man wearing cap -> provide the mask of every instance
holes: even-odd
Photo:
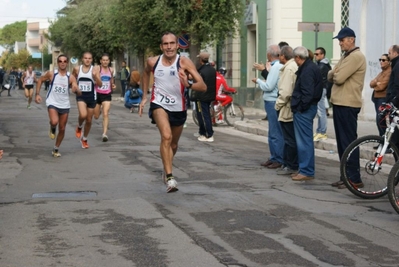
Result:
[[[328,74],[328,80],[333,83],[331,94],[331,102],[333,106],[333,118],[337,144],[337,148],[340,159],[346,148],[353,141],[357,139],[357,120],[362,104],[362,93],[366,69],[366,60],[364,55],[355,44],[356,36],[352,29],[345,27],[332,39],[338,39],[341,49],[344,53],[340,60]],[[352,166],[348,171],[348,175],[355,186],[360,187],[364,186],[361,180],[359,170],[359,158],[358,151],[354,151],[351,156]],[[341,189],[345,188],[341,178],[339,181],[332,183],[332,185]]]
[[[198,140],[202,142],[214,142],[211,114],[210,116],[210,106],[211,102],[215,100],[216,96],[216,70],[211,66],[209,62],[209,58],[210,54],[208,52],[204,51],[197,56],[201,65],[198,70],[203,80],[207,87],[207,90],[204,92],[195,92],[195,106],[197,110],[197,116],[199,127],[199,135]]]

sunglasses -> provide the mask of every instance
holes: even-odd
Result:
[[[381,62],[389,61],[387,59],[379,59],[380,63]]]
[[[67,61],[58,60],[58,63],[67,63]]]

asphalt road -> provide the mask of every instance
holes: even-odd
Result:
[[[269,156],[265,137],[238,131],[230,127],[215,127],[215,143],[199,143],[193,135],[197,130],[189,115],[188,127],[183,132],[174,162],[174,171],[180,191],[168,195],[161,179],[162,167],[159,152],[159,133],[146,116],[140,117],[124,108],[121,101],[113,101],[110,117],[109,143],[101,142],[101,121],[95,121],[89,136],[89,149],[83,150],[74,135],[77,118],[76,104],[73,100],[65,138],[60,150],[62,158],[51,158],[53,142],[48,136],[48,117],[44,104],[33,104],[31,110],[26,109],[26,102],[21,91],[12,91],[12,97],[0,96],[0,149],[4,149],[4,156],[0,163],[0,267],[39,266],[207,266],[398,266],[399,259],[398,252],[399,214],[395,213],[386,197],[375,200],[359,199],[348,191],[333,188],[329,184],[337,179],[339,172],[336,155],[317,150],[315,181],[294,182],[287,176],[279,176],[259,164]]]

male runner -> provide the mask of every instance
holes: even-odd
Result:
[[[24,72],[21,78],[21,80],[23,84],[24,89],[25,97],[28,98],[28,103],[27,108],[29,109],[31,108],[30,105],[32,101],[33,95],[33,91],[34,83],[37,81],[35,73],[33,70],[32,66],[30,65],[28,68],[28,70]]]
[[[177,54],[178,44],[177,36],[170,32],[165,32],[161,38],[160,48],[164,54],[157,56],[148,58],[146,66],[143,73],[143,98],[140,104],[139,115],[141,116],[145,105],[147,101],[147,95],[151,71],[154,75],[154,80],[150,104],[149,116],[152,120],[156,124],[161,136],[160,152],[163,165],[163,179],[167,186],[167,193],[177,191],[177,183],[172,174],[172,166],[173,158],[177,151],[179,138],[180,138],[187,116],[186,103],[184,92],[185,87],[190,88],[196,91],[206,91],[206,86],[202,78],[191,60],[186,57],[181,57]],[[187,77],[188,73],[192,75],[194,82]]]
[[[50,124],[49,136],[51,139],[55,139],[57,124],[58,126],[58,133],[52,153],[53,157],[60,157],[59,148],[64,137],[70,108],[69,91],[69,87],[71,84],[72,92],[80,96],[81,92],[78,88],[76,78],[67,72],[68,58],[64,55],[59,55],[57,59],[58,70],[54,71],[48,71],[38,79],[37,83],[35,101],[36,103],[40,104],[42,100],[40,93],[42,83],[49,79],[50,83],[50,86],[46,96],[46,105],[48,109]]]
[[[89,148],[87,138],[91,128],[94,109],[96,106],[96,99],[97,95],[94,86],[95,84],[100,87],[102,86],[102,82],[99,74],[99,70],[93,67],[92,64],[93,58],[91,52],[84,52],[82,59],[82,65],[74,67],[72,74],[76,77],[79,89],[83,93],[76,97],[79,114],[78,121],[78,126],[76,127],[75,136],[81,141],[82,148],[86,149]],[[85,121],[83,136],[82,135],[83,124]]]
[[[96,106],[94,110],[94,118],[98,119],[101,113],[101,106],[103,111],[103,128],[102,141],[107,143],[108,139],[107,133],[109,122],[109,112],[111,104],[112,96],[112,92],[116,87],[113,76],[113,71],[111,67],[109,67],[110,61],[108,54],[103,54],[100,61],[101,64],[99,70],[100,75],[102,82],[102,86],[95,85],[95,89],[97,94],[97,102]]]

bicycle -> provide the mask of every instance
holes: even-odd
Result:
[[[388,193],[387,178],[393,170],[393,166],[398,160],[399,150],[391,141],[392,135],[399,123],[399,116],[398,109],[391,104],[382,104],[379,109],[379,115],[381,122],[385,121],[387,128],[384,136],[372,135],[364,136],[355,140],[347,147],[342,156],[340,167],[341,178],[348,189],[355,195],[365,199],[375,199],[383,196]],[[361,183],[352,182],[361,177]]]
[[[216,122],[219,118],[220,115],[223,114],[223,117],[228,126],[234,126],[235,121],[240,121],[244,120],[244,110],[242,106],[237,103],[232,102],[227,105],[223,108],[218,102],[218,112],[215,112],[214,106],[216,101],[212,101],[210,105],[210,112],[213,126],[219,125]],[[196,109],[193,109],[193,110],[192,114],[194,123],[198,126],[198,122]],[[230,94],[232,93],[226,92],[226,94]]]

